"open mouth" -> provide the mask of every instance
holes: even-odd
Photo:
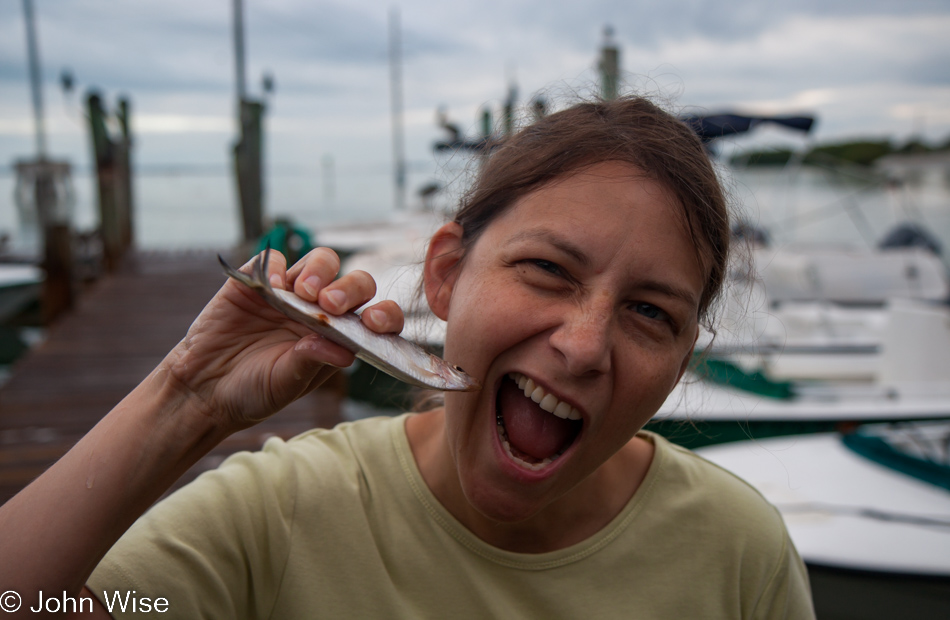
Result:
[[[580,414],[577,409],[557,398],[520,373],[509,373],[502,381],[496,396],[496,425],[502,444],[511,458],[527,469],[538,471],[556,460],[571,446],[579,435],[583,426]]]

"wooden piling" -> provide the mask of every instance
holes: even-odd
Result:
[[[18,184],[24,184],[28,191],[21,193],[18,189],[17,198],[20,208],[34,212],[39,229],[42,233],[41,265],[45,272],[41,302],[44,323],[48,324],[74,305],[74,260],[72,244],[71,214],[70,165],[66,162],[40,159],[16,162]]]
[[[243,98],[240,103],[241,137],[234,147],[235,171],[241,210],[244,243],[256,243],[263,233],[263,194],[262,153],[263,133],[262,122],[265,109],[263,103]]]
[[[103,247],[103,261],[106,272],[114,272],[132,243],[132,178],[130,160],[131,138],[129,134],[128,101],[124,99],[120,100],[117,116],[123,135],[113,141],[106,126],[107,112],[98,93],[93,92],[88,95],[87,101],[94,159],[97,173],[100,223],[99,229]]]

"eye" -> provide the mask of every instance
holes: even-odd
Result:
[[[542,259],[531,259],[529,262],[538,268],[554,275],[562,275],[562,270],[556,263]]]
[[[635,303],[633,306],[635,312],[647,318],[654,320],[662,320],[669,321],[670,319],[669,315],[664,311],[656,306],[648,303]]]

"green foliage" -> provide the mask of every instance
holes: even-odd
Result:
[[[774,149],[772,150],[752,151],[733,156],[730,160],[731,164],[737,166],[783,166],[787,164],[792,156],[792,151],[787,149]]]
[[[918,154],[932,152],[934,149],[925,144],[918,139],[912,139],[893,152],[903,154]]]
[[[897,147],[888,140],[862,140],[816,146],[804,155],[802,162],[806,165],[826,166],[846,163],[870,167],[878,159],[889,154],[919,154],[950,150],[950,139],[933,146],[915,138]],[[738,153],[730,158],[730,163],[735,166],[784,166],[791,160],[793,153],[790,149],[773,149],[753,150]]]
[[[860,165],[869,166],[877,159],[894,151],[893,147],[889,141],[856,141],[815,147],[804,158],[804,163],[823,164],[847,162]]]

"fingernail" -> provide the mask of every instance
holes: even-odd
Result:
[[[333,306],[337,308],[342,308],[346,302],[346,296],[344,292],[338,289],[326,292],[327,297]]]
[[[378,326],[385,326],[387,318],[386,314],[382,311],[378,309],[368,309],[363,313],[369,315],[369,317],[374,324]]]
[[[311,296],[316,297],[319,291],[322,286],[322,280],[317,276],[308,276],[303,282],[303,287],[306,292]]]
[[[269,281],[272,287],[279,289],[283,289],[283,280],[281,276],[277,274],[271,274],[269,277]]]

